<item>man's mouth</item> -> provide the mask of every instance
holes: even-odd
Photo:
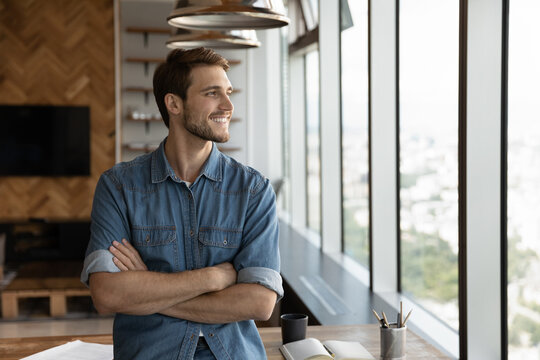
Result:
[[[209,118],[211,119],[211,120],[218,123],[224,123],[228,122],[229,118],[228,116],[214,116]]]

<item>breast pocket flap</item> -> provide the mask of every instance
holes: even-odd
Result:
[[[241,231],[228,230],[208,229],[203,228],[199,232],[199,240],[203,245],[208,246],[212,246],[224,248],[239,248],[241,241]]]
[[[134,244],[138,246],[157,246],[170,244],[176,241],[176,230],[175,226],[134,226],[132,229],[132,235]]]

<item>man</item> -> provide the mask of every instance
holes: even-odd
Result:
[[[162,117],[170,133],[154,153],[141,156],[130,162],[118,164],[101,176],[96,189],[92,212],[91,236],[81,280],[89,285],[95,306],[100,313],[115,313],[113,334],[115,360],[134,359],[265,359],[265,352],[253,320],[269,318],[276,302],[284,295],[279,270],[278,227],[275,206],[275,196],[268,180],[256,171],[219,152],[214,142],[226,142],[229,138],[229,127],[233,106],[229,98],[232,87],[226,74],[228,62],[210,49],[198,48],[191,50],[174,50],[156,70],[154,76],[154,94]]]

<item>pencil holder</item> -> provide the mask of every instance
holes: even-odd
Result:
[[[390,328],[380,327],[380,360],[406,360],[406,332],[407,328],[406,326],[398,328],[396,324],[390,324]]]

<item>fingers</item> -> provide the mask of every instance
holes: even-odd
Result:
[[[109,249],[116,259],[115,263],[121,271],[134,270],[147,270],[147,268],[143,261],[138,252],[126,239],[122,239],[122,243],[115,241],[114,240],[112,245]]]
[[[237,279],[237,273],[234,267],[231,263],[222,263],[214,266],[220,270],[221,276],[221,283],[224,289],[225,288],[235,284]]]
[[[118,268],[122,271],[126,271],[130,270],[117,258],[115,257],[114,256],[113,261]]]

